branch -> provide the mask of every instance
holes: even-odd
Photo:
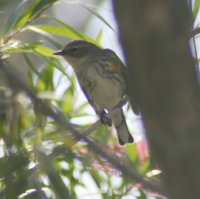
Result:
[[[39,18],[41,14],[53,5],[55,3],[52,3],[48,5],[42,9],[34,16],[27,21],[27,23],[15,30],[11,32],[2,40],[2,44],[4,44],[8,42],[8,41],[22,32],[26,26],[33,22],[35,19]]]
[[[60,198],[71,198],[70,192],[66,186],[65,186],[64,182],[58,173],[56,169],[52,163],[51,158],[47,155],[45,153],[41,147],[37,146],[38,147],[35,147],[36,158],[38,159],[40,163],[40,167],[42,167],[44,171],[45,170],[51,184],[51,185],[55,192],[59,199]]]
[[[190,38],[191,38],[199,34],[200,34],[200,27],[198,27],[190,31],[189,39]]]
[[[91,126],[81,133],[81,135],[85,137],[89,135],[93,132],[99,127],[103,124],[102,123],[101,120],[96,121],[92,126]],[[115,106],[113,108],[110,112],[105,115],[105,116],[112,117],[112,114],[113,116],[115,110],[122,107],[128,100],[128,97],[127,96],[125,97]]]

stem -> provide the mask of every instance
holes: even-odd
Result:
[[[23,31],[27,25],[28,25],[34,21],[35,19],[39,18],[42,13],[50,7],[51,7],[53,3],[52,3],[48,5],[39,11],[38,14],[37,14],[31,18],[25,23],[27,24],[25,24],[19,28],[11,32],[3,39],[1,43],[4,44],[8,43],[10,39],[13,39],[11,38],[15,37],[22,32],[23,32]]]

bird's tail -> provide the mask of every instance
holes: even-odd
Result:
[[[120,109],[116,109],[112,117],[112,120],[116,129],[118,137],[119,144],[121,145],[125,145],[127,143],[132,143],[134,140],[128,129],[125,119],[125,118],[122,108]]]

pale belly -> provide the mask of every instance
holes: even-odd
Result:
[[[99,109],[103,109],[104,108],[109,110],[119,103],[123,95],[123,91],[119,85],[119,82],[115,82],[115,83],[109,79],[105,79],[99,78],[100,79],[96,79],[96,85],[93,89],[92,95],[91,97],[95,103],[95,104]]]
[[[124,88],[119,84],[123,84],[123,80],[121,79],[114,79],[106,78],[101,76],[97,76],[97,74],[94,78],[94,74],[96,71],[89,70],[86,74],[85,70],[78,74],[79,80],[81,84],[85,89],[92,103],[96,106],[97,110],[100,110],[105,109],[110,110],[121,101],[124,94]],[[90,90],[89,86],[90,87],[92,88]]]

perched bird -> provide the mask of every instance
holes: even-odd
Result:
[[[79,83],[81,88],[87,99],[103,123],[111,127],[112,121],[117,132],[119,144],[123,145],[127,143],[131,143],[134,141],[132,136],[129,131],[127,126],[122,108],[115,109],[111,117],[111,119],[105,116],[106,113],[112,110],[112,108],[118,104],[126,94],[126,87],[124,79],[124,73],[125,67],[123,63],[113,51],[109,49],[103,49],[92,43],[84,40],[74,40],[69,43],[65,46],[63,50],[54,53],[55,55],[59,55],[63,56],[66,61],[72,66],[76,74]]]

